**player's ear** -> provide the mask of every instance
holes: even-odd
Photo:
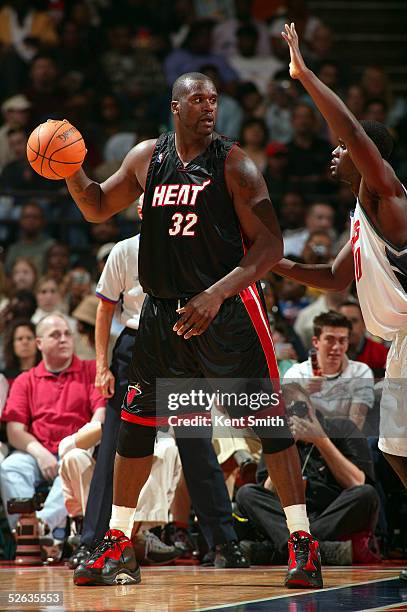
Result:
[[[172,101],[171,102],[171,111],[174,115],[179,113],[179,102],[175,100],[174,100]]]

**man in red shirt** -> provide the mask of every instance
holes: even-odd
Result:
[[[9,498],[31,498],[34,494],[36,486],[45,480],[52,484],[43,508],[37,515],[58,540],[58,528],[65,527],[67,516],[60,482],[57,452],[59,441],[68,435],[72,434],[89,421],[104,420],[105,400],[94,387],[95,361],[82,361],[74,355],[74,343],[72,331],[63,315],[53,314],[43,318],[37,325],[36,336],[37,345],[42,354],[42,361],[35,367],[17,377],[10,393],[2,418],[7,424],[7,434],[9,442],[16,450],[4,460],[0,467],[1,493],[5,510]],[[18,514],[8,515],[10,528],[14,528],[18,520]]]
[[[352,331],[350,337],[349,348],[347,353],[350,359],[367,364],[373,371],[375,378],[382,378],[385,372],[388,349],[385,345],[366,336],[366,328],[360,307],[357,302],[344,302],[338,310],[352,322]]]

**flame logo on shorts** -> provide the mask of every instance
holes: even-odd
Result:
[[[134,398],[142,394],[142,392],[139,384],[138,383],[134,385],[130,385],[129,384],[127,393],[126,402],[127,407],[131,406],[134,400]]]

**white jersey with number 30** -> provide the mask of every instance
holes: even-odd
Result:
[[[358,296],[365,323],[369,332],[386,340],[392,340],[397,332],[403,328],[407,328],[407,246],[400,248],[396,247],[378,233],[367,216],[358,199],[351,223],[351,238],[355,269],[355,276]]]

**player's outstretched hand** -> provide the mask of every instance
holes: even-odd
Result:
[[[200,335],[207,329],[217,314],[219,310],[223,300],[218,297],[210,290],[206,290],[201,293],[190,300],[181,308],[176,311],[181,315],[179,319],[172,329],[179,335],[183,335],[186,340],[193,336]]]
[[[290,63],[289,67],[290,75],[294,80],[300,78],[302,73],[306,70],[306,66],[299,48],[299,44],[297,32],[296,32],[294,23],[291,23],[291,25],[285,24],[285,31],[281,33],[282,36],[289,46],[290,54]]]

